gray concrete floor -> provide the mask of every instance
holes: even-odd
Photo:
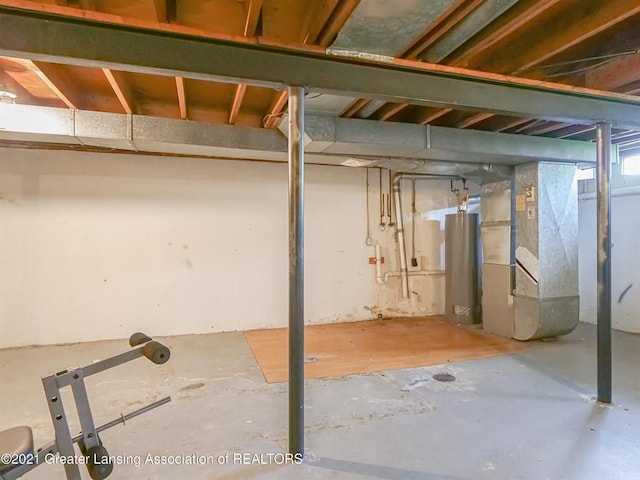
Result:
[[[172,337],[165,340],[172,350],[172,360],[158,367],[143,359],[92,377],[87,382],[96,421],[102,423],[165,395],[172,395],[173,402],[101,434],[109,453],[127,464],[115,466],[112,479],[360,479],[364,478],[413,480],[552,479],[598,480],[640,479],[640,336],[614,332],[614,405],[606,408],[594,402],[595,380],[595,327],[583,324],[573,333],[554,342],[531,342],[526,353],[438,366],[306,381],[306,459],[302,465],[268,464],[269,454],[287,452],[287,384],[266,384],[241,333]],[[2,427],[27,424],[33,427],[37,445],[54,437],[39,377],[72,366],[80,366],[128,348],[125,340],[84,344],[4,350],[0,352]],[[146,462],[148,454],[168,456],[167,460],[195,455],[210,456],[209,465],[164,465]],[[23,477],[30,479],[64,479],[63,467],[45,464]],[[447,371],[457,378],[452,384],[433,381],[432,374]],[[264,454],[247,460],[266,463],[234,463],[234,454]]]

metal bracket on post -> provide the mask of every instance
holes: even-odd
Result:
[[[611,145],[611,124],[603,122],[597,124],[597,166],[596,170],[597,190],[597,392],[597,401],[608,404],[612,402],[612,350],[611,327],[611,226],[610,183],[611,163],[610,159]]]

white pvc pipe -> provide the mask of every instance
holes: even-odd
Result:
[[[393,185],[393,190],[395,202],[396,224],[396,230],[400,260],[400,266],[402,277],[401,283],[402,287],[402,293],[403,299],[409,298],[409,279],[407,274],[408,268],[406,256],[404,236],[404,224],[402,216],[401,198],[399,181],[394,180]]]
[[[401,196],[400,180],[404,179],[425,180],[438,180],[453,179],[457,180],[461,178],[460,176],[443,175],[433,174],[423,174],[395,173],[393,180],[394,203],[396,216],[396,231],[400,261],[400,271],[401,275],[402,293],[404,299],[409,298],[409,277],[405,246],[403,222]]]
[[[390,271],[383,274],[381,264],[382,264],[381,249],[380,245],[376,243],[375,248],[376,280],[377,285],[385,285],[392,277],[417,276],[442,276],[445,272],[442,270],[421,270],[404,272],[400,271]]]

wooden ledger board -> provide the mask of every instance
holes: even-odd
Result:
[[[385,320],[305,326],[305,378],[321,378],[388,370],[409,368],[482,358],[518,352],[523,350],[523,344],[478,330],[451,324],[438,317],[404,318]],[[244,335],[268,383],[282,382],[288,380],[288,328],[245,331]]]

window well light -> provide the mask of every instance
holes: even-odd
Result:
[[[628,156],[623,158],[622,163],[622,175],[640,175],[640,155],[634,155],[632,156]]]

